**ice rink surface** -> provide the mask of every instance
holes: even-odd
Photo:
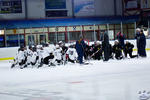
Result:
[[[53,68],[50,68],[46,66],[38,69],[36,68],[28,68],[22,69],[16,68],[10,69],[11,63],[7,61],[0,61],[0,100],[139,100],[138,92],[143,90],[150,91],[150,51],[147,52],[148,57],[146,58],[122,59],[124,60],[110,60],[107,62],[103,62],[102,60],[98,61],[88,61],[91,63],[88,65],[70,64],[57,66]]]

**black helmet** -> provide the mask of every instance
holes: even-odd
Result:
[[[35,48],[37,47],[34,47],[32,49],[34,53],[37,49]]]
[[[22,44],[20,47],[21,49],[25,47],[23,46]]]
[[[32,46],[29,46],[30,51],[32,48]]]

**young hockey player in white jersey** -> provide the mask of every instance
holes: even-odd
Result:
[[[62,64],[62,50],[57,44],[56,46],[56,50],[54,52],[54,56],[56,61],[58,65]]]
[[[25,52],[27,56],[27,66],[25,67],[30,66],[31,66],[31,60],[33,53],[32,48],[33,50],[32,46],[29,46],[27,50]]]
[[[42,55],[43,59],[48,56],[49,56],[50,52],[51,52],[51,48],[50,48],[48,43],[46,43],[43,47],[43,51]]]
[[[61,54],[62,52],[62,63],[65,65],[67,62],[66,55],[66,51],[67,53],[68,47],[64,45],[66,44],[61,41],[60,40],[58,44],[59,46],[62,50]]]
[[[71,47],[70,45],[66,53],[66,58],[68,61],[69,62],[75,63],[75,62],[77,58],[77,53],[75,48],[72,44]]]
[[[55,66],[55,58],[53,53],[54,49],[48,46],[50,45],[46,44],[44,48],[43,46],[43,50],[44,52],[42,54],[43,58],[43,62],[42,63],[47,65],[50,66]]]
[[[56,43],[52,44],[51,43],[50,47],[54,52],[56,49]]]
[[[43,59],[43,63],[49,66],[50,67],[51,66],[55,66],[55,58],[53,52],[51,51],[49,55],[50,56],[48,56]]]
[[[21,69],[25,67],[26,67],[26,61],[27,61],[25,53],[25,49],[22,45],[18,50],[18,52],[14,61],[14,62],[11,67],[12,68],[16,66],[18,64]]]
[[[18,55],[20,50],[21,50],[21,46],[20,48],[19,47],[15,57],[11,66],[11,68],[17,67],[15,66],[20,63],[18,61]]]
[[[43,63],[43,55],[44,51],[42,45],[38,45],[37,48],[38,60],[38,68],[41,67],[42,67]]]
[[[32,53],[30,61],[31,59],[31,63],[32,67],[34,66],[38,66],[38,62],[39,56],[38,55],[36,46],[32,48]]]

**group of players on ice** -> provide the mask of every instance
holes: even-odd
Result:
[[[129,54],[129,57],[132,58],[141,56],[142,57],[146,57],[146,50],[145,52],[146,44],[146,40],[143,30],[138,29],[136,35],[137,44],[137,48],[138,50],[137,55],[132,55],[134,45],[128,41],[127,40],[124,44],[125,36],[120,32],[117,33],[117,39],[119,39],[115,41],[113,47],[109,42],[109,38],[107,32],[103,31],[101,35],[101,42],[99,41],[95,41],[94,44],[90,45],[87,44],[84,40],[82,35],[80,35],[79,40],[77,40],[75,44],[71,43],[67,46],[61,41],[59,41],[59,43],[52,45],[48,45],[50,44],[46,43],[42,45],[37,45],[27,47],[21,46],[20,47],[18,50],[17,54],[11,67],[12,68],[17,66],[21,68],[21,69],[27,67],[31,66],[32,67],[34,66],[38,68],[44,66],[42,65],[54,66],[58,65],[67,64],[68,62],[72,63],[87,64],[89,63],[85,63],[85,61],[93,60],[100,60],[107,61],[110,59],[115,59],[119,60],[127,57],[127,54]]]

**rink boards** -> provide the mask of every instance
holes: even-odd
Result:
[[[5,48],[0,48],[0,61],[3,60],[13,60],[16,54],[19,47],[7,47]],[[127,40],[125,41],[130,41],[133,45],[134,43],[134,51],[136,51],[137,50],[136,45],[136,40]],[[146,50],[150,50],[150,39],[147,39]],[[114,41],[110,41],[110,42],[113,46],[114,42]]]

